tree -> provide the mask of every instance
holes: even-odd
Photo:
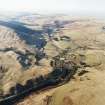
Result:
[[[54,31],[52,26],[49,24],[48,25],[44,25],[43,27],[44,33],[47,33],[49,38],[52,38],[53,34],[53,30]]]
[[[45,54],[43,49],[41,50],[38,49],[36,52],[35,59],[36,57],[36,64],[39,65],[39,61],[44,57],[45,57]]]

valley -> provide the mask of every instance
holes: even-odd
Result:
[[[11,105],[99,105],[98,98],[102,105],[104,105],[104,97],[105,97],[104,92],[105,61],[105,31],[103,27],[105,26],[105,21],[100,19],[91,18],[87,18],[73,17],[66,15],[56,15],[50,16],[35,14],[31,14],[27,15],[23,15],[8,19],[8,21],[4,19],[5,20],[0,20],[0,98],[1,102],[0,105],[7,105],[11,103]],[[103,96],[102,101],[99,97]]]

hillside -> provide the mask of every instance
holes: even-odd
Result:
[[[59,55],[62,51],[62,50],[67,48],[70,51],[64,55],[67,56],[67,59],[72,60],[71,55],[75,58],[74,62],[80,66],[77,72],[74,76],[74,78],[67,83],[65,85],[50,89],[45,90],[43,91],[35,92],[27,97],[25,99],[15,105],[18,105],[66,105],[100,105],[100,103],[103,105],[104,105],[105,101],[104,100],[105,95],[104,94],[104,80],[105,72],[104,74],[105,64],[105,49],[104,45],[105,43],[104,39],[105,33],[103,28],[105,24],[104,21],[95,19],[73,19],[73,23],[66,24],[65,27],[60,30],[61,31],[60,35],[59,33],[56,34],[54,39],[46,44],[45,49],[45,50],[50,57],[54,56],[52,55],[54,54]],[[70,41],[66,40],[65,36],[67,36],[67,40],[69,37]],[[72,19],[68,20],[71,21],[71,20]],[[69,55],[70,57],[70,58],[68,57]]]
[[[0,23],[0,100],[7,96],[11,96],[12,92],[10,90],[15,87],[19,85],[18,89],[21,90],[27,89],[27,86],[40,86],[41,80],[45,84],[41,86],[41,90],[35,91],[30,94],[17,102],[16,101],[16,105],[83,105],[100,105],[104,105],[105,101],[104,100],[104,81],[105,71],[104,73],[105,65],[105,28],[104,30],[105,22],[102,20],[96,19],[71,17],[66,15],[61,15],[47,16],[36,14],[27,14],[23,15],[20,15],[7,21],[1,20]],[[68,74],[71,78],[67,78]],[[36,85],[35,81],[39,81]],[[48,87],[50,83],[51,87]],[[76,72],[73,71],[76,69]],[[26,85],[29,83],[30,85]],[[102,99],[99,97],[103,97]],[[47,80],[47,85],[46,83]]]

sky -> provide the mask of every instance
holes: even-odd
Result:
[[[19,11],[24,12],[24,11],[27,12],[33,12],[33,11],[45,13],[53,13],[51,12],[60,13],[74,12],[85,13],[102,13],[102,15],[105,11],[105,0],[0,0],[0,11],[17,11],[21,12]]]

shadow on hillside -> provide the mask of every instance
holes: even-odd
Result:
[[[23,25],[25,24],[15,21],[7,21],[9,22],[5,21],[0,21],[0,25],[5,26],[12,29],[18,34],[21,39],[25,40],[26,43],[30,45],[36,45],[37,48],[41,48],[45,46],[46,44],[46,42],[42,34],[43,32],[43,30],[33,30],[25,26]]]

